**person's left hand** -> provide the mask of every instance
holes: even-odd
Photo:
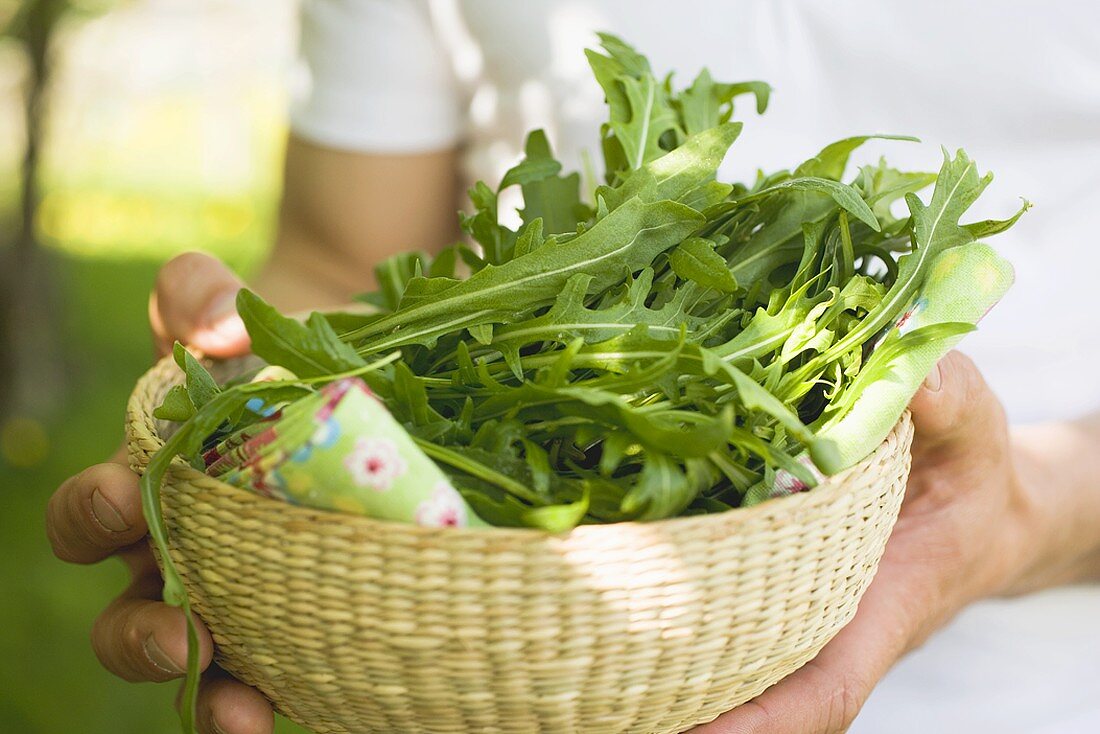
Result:
[[[58,559],[79,564],[93,564],[113,555],[127,563],[133,579],[128,588],[106,608],[94,624],[91,636],[93,649],[105,668],[128,681],[166,681],[183,677],[187,659],[186,619],[180,609],[168,606],[161,599],[163,580],[146,539],[147,527],[142,511],[138,475],[129,468],[124,446],[107,462],[89,467],[62,483],[48,502],[46,524],[48,538]],[[177,339],[198,348],[208,355],[227,358],[247,353],[250,341],[233,303],[242,283],[223,263],[200,253],[186,253],[171,260],[161,269],[150,302],[150,319],[158,357],[168,354]],[[234,679],[211,663],[214,642],[197,617],[200,667],[204,669],[197,707],[199,732],[235,734],[271,734],[275,720],[270,702],[258,691]]]
[[[914,648],[968,604],[978,599],[1016,589],[1036,561],[1029,541],[1041,523],[1017,469],[1003,409],[970,360],[956,351],[948,355],[910,403],[914,422],[913,466],[902,509],[876,576],[864,596],[852,621],[810,662],[751,701],[691,731],[695,734],[835,734],[847,731],[876,684],[899,658]]]

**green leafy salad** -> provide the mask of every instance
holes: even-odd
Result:
[[[237,301],[257,356],[294,374],[294,379],[217,384],[194,356],[176,348],[188,382],[170,392],[157,415],[181,424],[150,464],[141,483],[152,536],[166,560],[167,540],[158,491],[170,461],[181,455],[201,467],[202,446],[262,418],[255,405],[291,404],[339,378],[358,376],[450,480],[472,510],[488,524],[565,531],[580,523],[608,523],[718,512],[759,502],[786,489],[805,489],[864,458],[886,436],[932,364],[994,304],[1012,279],[1008,265],[977,239],[1006,229],[1020,216],[961,225],[960,219],[990,181],[963,152],[946,156],[939,174],[896,170],[883,161],[844,177],[851,152],[874,135],[836,141],[792,169],[759,174],[748,184],[717,180],[717,170],[743,126],[734,120],[734,101],[747,97],[764,113],[771,89],[763,82],[721,83],[704,70],[685,89],[655,75],[646,58],[615,36],[601,35],[602,51],[588,51],[591,68],[606,97],[609,115],[600,131],[605,182],[585,194],[578,173],[563,174],[541,130],[528,136],[524,158],[494,188],[479,182],[469,193],[473,212],[460,220],[471,241],[433,255],[409,251],[377,266],[378,290],[363,296],[371,312],[313,313],[305,323],[281,315],[248,290]],[[522,189],[521,225],[514,230],[499,221],[498,196],[512,185]],[[169,566],[165,574],[167,601],[187,604],[179,578]]]

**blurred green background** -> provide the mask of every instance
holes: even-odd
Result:
[[[172,686],[126,684],[101,671],[89,644],[89,630],[96,615],[127,582],[122,564],[110,560],[93,567],[68,566],[54,559],[44,536],[44,506],[56,485],[83,467],[103,460],[121,443],[124,403],[135,380],[150,363],[152,351],[146,320],[147,295],[157,266],[177,252],[198,248],[221,256],[246,276],[264,255],[272,234],[285,126],[285,92],[294,56],[294,8],[291,0],[0,0],[0,534],[4,551],[0,556],[0,732],[18,734],[151,734],[176,731]],[[301,731],[281,721],[279,732]]]

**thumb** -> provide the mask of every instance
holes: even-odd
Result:
[[[915,436],[914,453],[934,450],[955,455],[980,446],[987,446],[998,431],[1004,433],[1005,420],[1002,406],[970,358],[953,350],[940,361],[910,402],[910,408],[916,432]]]
[[[243,283],[224,263],[208,255],[192,252],[180,255],[167,262],[158,273],[149,304],[150,321],[159,354],[167,354],[175,340],[191,345],[213,357],[228,357],[246,353],[249,347],[249,338],[235,307],[236,295]]]

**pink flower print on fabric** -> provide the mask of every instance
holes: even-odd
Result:
[[[427,499],[419,503],[415,512],[415,522],[419,525],[427,527],[463,527],[467,525],[466,506],[459,493],[447,482],[440,480],[434,487],[433,494]]]
[[[809,489],[808,485],[789,471],[785,469],[780,469],[776,471],[771,494],[773,498],[805,491]],[[799,462],[807,467],[818,483],[825,477],[813,464],[810,456],[803,456],[799,458]]]
[[[329,419],[345,395],[350,391],[362,393],[372,398],[378,403],[377,398],[361,379],[354,377],[348,377],[328,384],[321,388],[321,392],[327,399],[314,416],[319,423]]]
[[[364,384],[357,378],[343,378],[343,379],[330,383],[321,388],[320,392],[325,396],[325,401],[317,411],[314,417],[319,423],[326,421],[330,418],[343,397],[349,390],[358,389],[362,391],[367,390]]]
[[[378,492],[384,492],[389,490],[393,482],[406,472],[407,465],[394,442],[386,438],[370,437],[361,437],[356,440],[353,451],[345,458],[344,464],[354,481],[361,486],[367,486]]]
[[[911,307],[904,312],[894,324],[892,328],[887,328],[877,337],[872,347],[872,351],[877,349],[882,344],[884,340],[896,330],[899,337],[903,336],[919,326],[915,317],[916,317],[927,307],[928,303],[924,297],[920,297],[913,303]]]
[[[917,300],[899,319],[894,326],[898,331],[899,335],[903,336],[916,328],[917,324],[913,318],[927,307],[927,300],[922,297]]]

